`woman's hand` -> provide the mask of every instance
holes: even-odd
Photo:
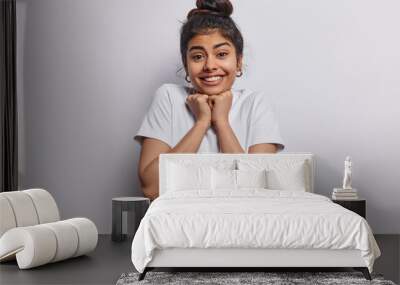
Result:
[[[208,101],[209,96],[204,94],[197,93],[187,96],[186,101],[186,103],[192,112],[195,116],[197,122],[206,123],[209,127],[211,124],[211,109],[210,105]]]
[[[230,90],[221,93],[217,95],[213,95],[208,97],[209,104],[211,105],[211,123],[215,126],[222,126],[228,124],[229,124],[229,113],[231,108],[232,102],[232,94]]]

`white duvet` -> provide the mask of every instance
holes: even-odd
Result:
[[[305,192],[251,189],[236,191],[221,191],[215,192],[183,191],[167,193],[154,200],[140,224],[132,243],[132,261],[137,271],[142,272],[148,263],[152,260],[154,249],[175,248],[269,248],[336,249],[359,249],[367,267],[372,272],[374,260],[380,256],[380,252],[369,226],[365,219],[354,213],[332,202],[329,198],[319,195]]]

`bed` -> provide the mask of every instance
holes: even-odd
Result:
[[[161,154],[159,162],[159,183],[160,196],[152,202],[135,235],[132,244],[132,262],[140,274],[139,280],[143,279],[147,271],[160,267],[227,267],[241,269],[259,267],[350,267],[362,271],[366,279],[371,280],[370,273],[373,269],[373,263],[381,254],[366,219],[332,202],[328,197],[314,193],[315,160],[312,153],[286,153],[284,154]]]

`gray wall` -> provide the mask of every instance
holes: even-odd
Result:
[[[180,22],[196,1],[181,0],[165,1],[145,0],[123,1],[89,0],[84,1],[64,0],[18,0],[18,46],[20,129],[20,174],[21,188],[40,187],[46,188],[55,196],[64,218],[83,216],[93,219],[103,234],[111,231],[111,197],[141,194],[136,172],[140,149],[132,139],[150,103],[156,88],[166,82],[183,83],[183,73],[175,74],[180,66],[179,35]],[[344,157],[351,154],[354,164],[354,185],[367,200],[367,216],[374,233],[400,233],[400,193],[398,185],[400,152],[399,115],[398,111],[400,87],[400,39],[398,35],[400,1],[394,1],[254,1],[236,0],[234,18],[240,26],[245,38],[245,73],[235,86],[266,90],[274,100],[288,152],[307,151],[315,153],[317,158],[316,192],[325,195],[330,195],[332,188],[341,185]]]

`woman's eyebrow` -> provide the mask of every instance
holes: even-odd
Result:
[[[215,49],[221,46],[225,45],[232,46],[228,43],[230,42],[222,42],[224,43],[220,43],[215,45],[214,46],[213,48]],[[192,46],[189,50],[189,52],[195,49],[205,50],[204,47],[200,46]]]
[[[214,49],[215,49],[221,46],[225,45],[232,46],[228,43],[230,42],[222,42],[224,43],[220,43],[216,45],[214,45]]]

